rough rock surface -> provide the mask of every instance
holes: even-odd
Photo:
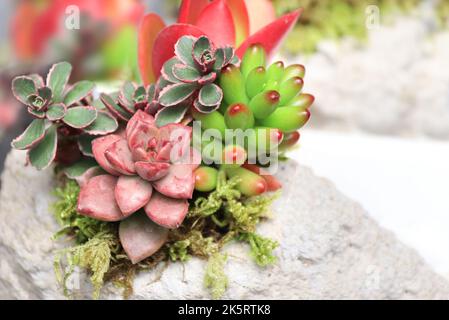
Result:
[[[378,29],[370,30],[367,42],[363,44],[347,39],[338,44],[329,41],[321,43],[318,52],[307,59],[295,57],[291,62],[302,61],[307,67],[305,90],[315,95],[316,99],[311,124],[320,127],[347,130],[359,130],[382,134],[390,134],[404,136],[424,136],[440,139],[449,139],[449,73],[441,70],[449,70],[449,31],[435,33],[435,22],[432,11],[424,5],[415,16],[398,18],[394,22],[382,24]]]
[[[228,291],[223,298],[246,299],[273,299],[277,298],[294,299],[336,299],[340,298],[369,299],[449,298],[449,283],[433,272],[415,252],[398,241],[393,234],[380,228],[364,211],[360,206],[344,196],[327,180],[314,176],[309,169],[291,163],[282,168],[280,174],[286,187],[282,196],[273,209],[275,218],[260,227],[260,233],[277,239],[281,245],[276,251],[279,260],[276,265],[263,270],[247,259],[248,248],[244,245],[232,244],[227,247],[229,258],[225,269],[230,281]],[[5,170],[2,176],[3,184],[0,197],[0,298],[63,298],[61,290],[56,283],[52,266],[54,252],[58,244],[49,240],[57,226],[48,210],[52,182],[50,172],[38,172],[31,168],[24,168],[25,157],[23,153],[15,151],[8,156]],[[194,258],[184,264],[178,263],[170,264],[165,270],[159,269],[139,274],[135,282],[133,298],[158,299],[199,299],[211,297],[203,285],[205,262]],[[90,298],[91,290],[85,279],[85,275],[81,273],[72,282],[75,289],[79,284],[77,298]],[[121,295],[111,285],[103,290],[103,298],[120,299]]]

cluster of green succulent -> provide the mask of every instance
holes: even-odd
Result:
[[[312,53],[316,50],[318,42],[324,39],[339,39],[346,36],[354,37],[361,40],[365,40],[367,35],[366,23],[368,6],[374,5],[378,7],[382,19],[385,15],[396,12],[407,12],[416,7],[422,0],[343,0],[339,1],[329,0],[272,0],[278,14],[280,15],[293,9],[300,7],[304,8],[303,14],[297,25],[288,37],[284,45],[285,51],[292,54],[303,53]]]
[[[79,155],[72,147],[64,155],[64,148],[75,143],[75,150],[79,148],[82,151],[90,148],[91,137],[114,132],[119,127],[116,119],[100,108],[94,106],[92,94],[95,85],[89,81],[81,81],[69,86],[68,83],[72,67],[67,61],[53,65],[48,74],[46,82],[37,74],[16,77],[12,83],[13,93],[17,99],[27,107],[30,115],[35,118],[24,132],[11,142],[13,147],[20,150],[28,150],[28,161],[39,170],[46,168],[57,158],[63,162],[65,158],[70,158]]]
[[[245,163],[248,159],[249,149],[256,150],[256,154],[285,151],[297,142],[299,138],[298,130],[307,122],[310,116],[309,108],[314,100],[314,96],[302,92],[304,82],[305,68],[301,65],[296,64],[285,67],[283,63],[279,61],[267,66],[265,50],[258,44],[249,47],[244,56],[239,67],[232,65],[223,68],[218,81],[219,85],[223,91],[223,101],[219,109],[205,114],[192,109],[192,115],[195,120],[200,121],[202,130],[214,129],[220,132],[221,141],[200,137],[193,137],[201,140],[202,150],[222,150],[222,153],[202,154],[203,158],[222,164],[220,168],[225,170],[229,177],[240,177],[241,181],[237,189],[246,196],[253,196],[273,189],[263,181],[266,180]],[[210,166],[201,166],[196,171],[196,191],[208,192],[215,189],[218,169]],[[243,142],[228,141],[226,134],[226,129],[239,130],[253,129]],[[223,148],[218,147],[210,148],[210,144],[223,143]]]

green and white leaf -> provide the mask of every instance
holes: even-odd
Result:
[[[166,107],[160,110],[155,116],[156,124],[159,127],[172,123],[178,123],[183,119],[185,114],[188,109],[188,106],[184,105],[180,105],[178,106]]]
[[[106,112],[102,111],[98,111],[97,116],[97,117],[93,123],[87,127],[84,128],[83,131],[92,135],[101,135],[108,134],[114,132],[118,129],[118,123],[116,119],[112,116]]]
[[[32,166],[39,170],[45,169],[51,164],[54,159],[56,155],[57,145],[57,129],[55,125],[48,127],[45,136],[40,143],[33,148],[29,150],[28,154],[28,158]]]
[[[68,108],[66,114],[62,120],[66,124],[73,128],[80,129],[84,128],[90,125],[94,122],[97,117],[97,111],[95,107],[87,106],[80,106],[76,107]]]
[[[215,106],[220,104],[223,98],[223,92],[221,88],[215,84],[211,83],[201,88],[198,99],[201,104],[205,106]]]
[[[210,41],[207,37],[203,36],[202,36],[198,38],[194,44],[193,49],[193,54],[197,61],[198,59],[198,62],[204,52],[207,50],[211,50],[211,45]]]
[[[193,47],[195,42],[195,38],[191,36],[182,36],[175,45],[175,54],[178,58],[180,60],[186,65],[190,66],[191,67],[195,67],[195,64],[192,53],[193,51]]]
[[[65,116],[67,109],[65,105],[61,103],[57,103],[59,104],[54,104],[49,106],[47,110],[46,115],[47,119],[51,121],[56,121],[61,119]]]
[[[19,150],[23,150],[31,148],[41,141],[44,137],[45,133],[45,120],[41,119],[34,119],[31,123],[22,134],[15,139],[11,142],[12,147]]]
[[[72,69],[71,63],[65,62],[61,62],[52,66],[47,76],[47,86],[51,88],[53,93],[53,102],[62,102],[63,98],[64,89],[68,82]]]
[[[92,141],[98,137],[91,135],[87,134],[83,134],[78,137],[78,145],[80,150],[82,154],[86,156],[93,157],[92,145]]]
[[[32,78],[24,76],[20,76],[13,79],[12,86],[12,91],[17,100],[26,105],[28,104],[28,97],[33,94],[37,93],[37,87],[36,89],[35,83]]]
[[[118,105],[110,95],[103,93],[99,96],[102,102],[111,113],[118,118],[122,120],[127,121],[131,118],[132,115],[127,111],[122,108],[122,107]]]
[[[85,158],[68,167],[64,169],[64,172],[68,178],[73,179],[74,179],[81,176],[88,170],[92,168],[99,167],[98,163],[92,158]]]
[[[162,78],[171,83],[177,83],[180,81],[174,76],[173,71],[173,67],[177,64],[182,64],[182,62],[175,57],[172,58],[164,63],[161,74],[162,74]]]
[[[194,82],[199,80],[201,76],[199,72],[195,68],[185,65],[181,64],[177,64],[173,66],[172,74],[177,78],[177,79],[183,82]]]
[[[196,89],[196,85],[191,83],[178,83],[166,87],[160,92],[159,99],[160,104],[164,106],[173,106],[178,104],[182,102],[188,98],[194,93]]]
[[[69,106],[77,102],[78,102],[90,94],[94,88],[94,83],[90,81],[85,80],[76,83],[72,86],[65,96],[64,101],[63,101],[66,106]]]

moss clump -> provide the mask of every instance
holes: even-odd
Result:
[[[250,246],[251,256],[258,265],[263,267],[275,262],[275,258],[272,252],[276,247],[276,242],[262,237],[254,233],[258,222],[268,217],[269,206],[278,195],[260,196],[246,198],[236,189],[237,179],[226,179],[225,172],[219,172],[218,181],[216,190],[208,194],[195,194],[187,218],[178,229],[170,231],[168,242],[155,254],[136,265],[130,262],[120,244],[118,236],[118,224],[98,221],[78,214],[76,210],[79,188],[74,180],[66,180],[63,185],[55,190],[57,200],[53,206],[54,215],[63,228],[55,234],[55,239],[64,236],[74,240],[75,246],[58,251],[54,264],[57,278],[63,285],[65,294],[69,297],[70,291],[65,284],[76,267],[86,268],[91,273],[90,279],[94,287],[93,298],[98,298],[103,285],[107,280],[124,289],[124,297],[130,296],[132,292],[132,282],[135,274],[142,270],[147,270],[163,262],[187,261],[190,256],[208,259],[204,281],[206,286],[211,289],[212,296],[217,299],[224,293],[228,282],[223,270],[226,259],[225,255],[220,254],[220,249],[228,242],[234,240],[247,242]]]

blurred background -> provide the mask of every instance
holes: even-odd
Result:
[[[436,271],[449,278],[449,0],[246,0],[250,12],[259,12],[251,22],[251,27],[265,24],[282,14],[298,7],[304,7],[304,14],[276,57],[290,63],[300,63],[306,65],[305,90],[316,97],[311,120],[302,134],[301,146],[292,152],[291,157],[312,168],[319,175],[331,179],[343,193],[360,203],[384,227],[394,232],[402,241],[418,250]],[[21,132],[30,120],[11,95],[10,84],[13,76],[33,72],[44,73],[53,62],[68,59],[74,66],[74,77],[94,80],[101,84],[139,78],[137,70],[137,28],[144,13],[152,11],[161,15],[166,22],[175,22],[179,0],[56,0],[3,0],[0,6],[0,168],[9,149],[10,140]],[[81,28],[64,27],[61,22],[65,14],[70,14],[71,4],[82,10]]]

